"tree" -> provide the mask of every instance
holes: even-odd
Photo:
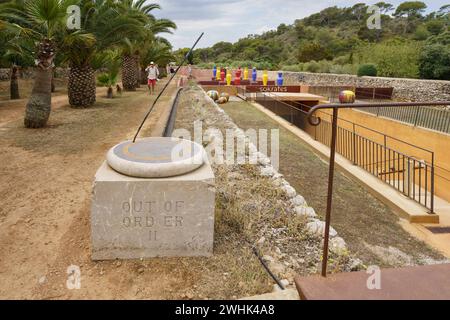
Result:
[[[121,53],[117,50],[110,50],[102,53],[100,58],[103,63],[102,68],[107,70],[106,71],[98,75],[97,80],[98,84],[104,86],[108,87],[107,94],[107,98],[113,98],[113,86],[117,84],[121,63]]]
[[[170,44],[165,38],[157,37],[154,41],[149,44],[143,51],[141,58],[142,58],[141,77],[141,83],[145,85],[147,81],[147,77],[145,73],[145,67],[153,61],[156,65],[161,66],[165,66],[171,62],[175,59],[174,55],[172,52],[172,48]]]
[[[433,79],[450,80],[450,46],[437,43],[432,43],[427,45],[426,45],[421,53],[419,60],[419,67],[420,77],[428,79]]]
[[[403,34],[406,34],[413,21],[418,18],[421,18],[423,13],[427,7],[426,4],[420,1],[410,1],[402,3],[398,7],[393,15],[399,18],[406,17],[406,20],[403,21]]]
[[[353,16],[355,16],[357,21],[360,22],[363,17],[367,14],[367,10],[368,6],[364,3],[356,3],[351,9]]]
[[[26,37],[37,43],[35,49],[35,78],[31,95],[27,104],[24,121],[24,125],[29,128],[39,128],[45,126],[50,115],[51,107],[51,85],[54,61],[57,51],[57,47],[59,39],[59,34],[65,30],[67,17],[67,7],[74,1],[64,0],[26,0],[12,2],[7,7],[2,8],[2,12],[8,16],[10,20],[17,28],[21,29],[21,34]]]
[[[443,21],[439,20],[431,20],[426,23],[426,27],[429,32],[434,35],[438,35],[439,34],[443,31],[445,24]]]
[[[442,17],[447,16],[450,14],[450,4],[448,4],[443,6],[438,10],[437,15],[438,17]]]
[[[138,0],[134,2],[133,0],[118,0],[120,13],[132,16],[141,22],[143,33],[138,33],[131,37],[124,38],[122,49],[123,49],[122,60],[122,81],[124,89],[128,91],[134,91],[140,82],[140,75],[141,65],[140,67],[141,43],[148,41],[152,41],[156,34],[163,33],[168,33],[172,32],[171,30],[176,28],[175,23],[167,19],[157,19],[150,13],[156,9],[160,9],[159,4],[147,4],[145,0]]]
[[[319,43],[315,42],[308,42],[300,46],[298,56],[298,61],[301,62],[307,62],[313,60],[318,61],[327,59],[331,59],[331,55],[328,51],[328,50],[321,46]]]
[[[389,12],[394,10],[394,6],[392,4],[384,2],[379,2],[374,5],[378,6],[380,8],[380,12],[383,14],[387,14]]]
[[[32,44],[22,33],[27,31],[15,24],[0,20],[0,41],[2,44],[3,49],[1,53],[3,56],[3,60],[7,62],[10,68],[10,100],[20,99],[18,78],[19,74],[19,66],[31,66],[33,62]]]
[[[133,16],[122,14],[117,10],[117,6],[114,2],[107,0],[84,0],[80,1],[81,11],[81,21],[82,29],[70,32],[65,36],[62,46],[62,50],[70,66],[68,86],[68,95],[70,105],[75,108],[81,108],[90,106],[96,102],[96,92],[95,69],[92,64],[92,61],[98,52],[104,51],[119,45],[125,37],[131,37],[142,32],[140,21]]]
[[[396,10],[394,14],[394,16],[400,17],[407,16],[408,18],[417,17],[421,17],[423,12],[426,10],[427,6],[424,2],[418,1],[408,1],[399,5]]]

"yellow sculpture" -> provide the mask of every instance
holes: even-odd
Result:
[[[220,75],[222,68],[221,67],[217,69],[216,78],[217,81],[220,81],[221,79]]]
[[[231,85],[232,76],[231,73],[229,69],[227,69],[226,81],[228,87],[229,86]]]
[[[245,68],[244,71],[244,80],[248,80],[248,77],[249,73],[248,68]]]
[[[264,70],[263,77],[262,76],[263,81],[263,85],[266,86],[268,85],[268,74],[267,70]]]

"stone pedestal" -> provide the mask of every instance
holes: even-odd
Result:
[[[95,177],[91,215],[92,259],[96,260],[115,259],[127,259],[170,256],[208,256],[212,254],[213,248],[214,214],[215,202],[214,176],[210,164],[206,163],[194,171],[179,176],[164,178],[137,178],[123,175],[115,171],[105,162],[98,170]]]

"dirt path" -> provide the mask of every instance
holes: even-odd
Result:
[[[335,177],[335,183],[333,205],[332,225],[347,242],[351,251],[361,258],[365,264],[376,264],[382,266],[398,266],[419,263],[430,263],[436,259],[440,260],[445,258],[424,243],[416,239],[408,233],[400,226],[398,217],[385,205],[374,197],[363,187],[349,177],[338,171]],[[280,128],[280,172],[284,174],[286,178],[316,211],[323,218],[326,207],[326,193],[328,174],[328,164],[300,139],[264,114],[246,102],[231,102],[224,105],[224,109],[242,129],[252,128],[257,130],[261,128],[269,129]]]
[[[129,93],[111,100],[100,97],[94,107],[86,109],[70,109],[67,104],[67,97],[63,96],[55,98],[48,126],[42,129],[32,130],[23,128],[22,121],[23,111],[26,101],[15,102],[15,106],[0,109],[0,164],[0,192],[1,196],[0,219],[0,297],[9,299],[20,298],[47,298],[70,297],[70,292],[65,288],[66,270],[69,265],[76,264],[82,268],[84,279],[89,282],[89,274],[102,274],[101,264],[85,268],[89,260],[89,227],[88,223],[91,188],[94,175],[109,148],[120,141],[131,137],[154,96],[150,98],[145,88],[141,88],[137,92]],[[148,121],[145,131],[149,131],[167,104],[160,103]],[[114,291],[102,294],[103,290],[98,292],[94,291],[79,297],[116,297]],[[117,281],[124,281],[127,277],[111,278],[106,276],[99,279],[106,284],[111,284],[118,288]],[[130,292],[134,293],[129,283],[124,283]],[[161,100],[168,102],[170,97],[166,96]],[[124,273],[131,273],[128,268]],[[172,87],[168,94],[174,92]]]

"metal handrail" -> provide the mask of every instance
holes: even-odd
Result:
[[[355,104],[337,104],[317,105],[311,108],[307,116],[308,122],[313,126],[318,126],[321,122],[320,117],[314,115],[318,110],[325,109],[333,109],[332,126],[332,130],[330,150],[329,174],[328,183],[327,203],[324,240],[322,270],[322,276],[326,278],[328,258],[329,235],[331,220],[331,210],[333,190],[336,146],[337,131],[338,113],[338,109],[361,108],[366,108],[373,107],[373,104],[361,103]],[[450,102],[426,102],[424,103],[416,102],[404,103],[389,103],[379,104],[385,107],[428,107],[440,105],[449,105]],[[434,166],[431,166],[431,213],[433,213],[434,202]],[[434,153],[433,155],[432,164],[434,165]]]
[[[363,129],[382,135],[382,136],[404,144],[426,152],[430,153],[430,157],[433,151],[413,144],[403,140],[386,134],[382,132],[353,122],[346,119],[341,118],[337,117],[339,121],[345,122]],[[264,93],[264,96],[268,96],[273,99],[285,105],[303,113],[307,116],[308,112],[289,104],[285,103],[284,101],[280,100],[276,96],[269,92],[270,93]],[[312,107],[304,104],[293,101],[293,102],[301,105],[305,107],[312,108]],[[333,115],[325,112],[323,112],[331,117]],[[435,107],[436,103],[433,103],[431,105]],[[372,104],[370,105],[375,107],[378,105]],[[354,103],[351,108],[356,107]],[[332,104],[328,104],[327,106],[332,106]],[[423,103],[419,103],[419,105],[423,105]],[[389,148],[386,145],[385,147]],[[395,151],[399,153],[401,152]]]

